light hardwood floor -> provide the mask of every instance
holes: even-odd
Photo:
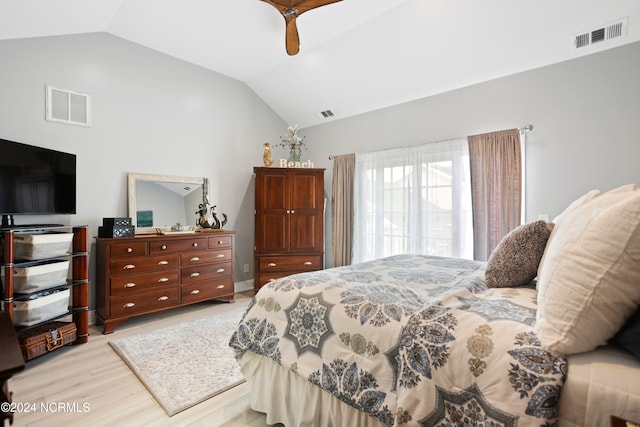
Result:
[[[189,320],[213,313],[221,313],[250,303],[251,295],[237,294],[235,304],[207,302],[131,319],[115,329],[114,334],[103,335],[100,327],[90,327],[89,342],[78,346],[69,346],[29,362],[25,370],[12,378],[9,382],[14,402],[36,409],[32,412],[15,413],[13,426],[44,426],[49,427],[94,426],[187,426],[191,427],[212,426],[238,427],[242,426],[261,427],[267,426],[264,414],[253,411],[249,406],[248,384],[244,383],[169,418],[133,373],[107,343],[110,339],[138,333]],[[59,403],[71,408],[69,412],[56,410]],[[41,409],[43,402],[50,412]]]

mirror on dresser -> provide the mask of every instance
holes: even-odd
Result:
[[[205,177],[189,177],[128,173],[128,212],[136,229],[136,234],[149,234],[156,233],[159,229],[167,231],[178,223],[186,227],[196,227],[198,216],[197,212],[199,204],[203,203],[203,196]]]

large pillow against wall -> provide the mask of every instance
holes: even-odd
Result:
[[[640,191],[632,184],[596,196],[562,214],[562,219],[553,229],[538,271],[538,294],[537,331],[543,347],[554,354],[569,354],[590,351],[613,337],[640,304],[640,287],[638,281],[640,277]]]
[[[597,190],[592,190],[575,200],[561,213],[554,218],[552,222],[556,226],[562,223],[563,217],[570,216],[570,213],[576,210],[581,208],[582,206],[601,194],[601,191],[596,189]],[[540,261],[539,266],[543,264],[545,260],[546,252],[545,250]],[[553,231],[549,239],[550,240],[553,235]]]
[[[519,286],[529,283],[536,277],[539,264],[554,224],[543,221],[536,221],[531,223],[522,225],[509,232],[498,244],[490,255],[485,272],[485,281],[488,287],[512,287]]]
[[[572,202],[564,211],[554,218],[552,222],[555,224],[560,224],[564,216],[570,215],[570,213],[581,208],[585,204],[589,202],[601,194],[601,190],[594,189],[583,195],[577,199]]]

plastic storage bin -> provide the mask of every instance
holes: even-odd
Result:
[[[47,233],[45,234],[16,234],[14,237],[14,258],[20,260],[33,260],[50,258],[67,255],[71,253],[72,247],[73,233]]]
[[[24,267],[14,267],[14,293],[31,293],[64,285],[67,283],[69,268],[69,260],[62,260],[34,266]],[[2,280],[4,280],[5,270],[6,269],[2,268]]]
[[[69,303],[70,291],[68,288],[43,290],[42,291],[14,299],[13,304],[14,308],[13,315],[13,321],[16,326],[31,326],[66,314],[69,310]]]

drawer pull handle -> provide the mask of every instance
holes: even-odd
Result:
[[[198,257],[193,257],[189,260],[192,262],[195,262],[200,261],[200,258]]]
[[[130,302],[123,305],[123,307],[124,309],[136,307],[134,306],[137,304]]]
[[[128,264],[123,267],[124,270],[135,269],[135,265],[133,264]]]
[[[170,298],[167,296],[162,296],[158,298],[158,301],[166,301]]]
[[[137,285],[135,283],[131,282],[129,283],[127,283],[122,287],[127,288],[133,288]]]
[[[197,277],[201,274],[198,272],[193,272],[195,273],[191,273],[190,277]]]
[[[296,212],[293,210],[291,210],[291,214],[294,214]]]
[[[220,245],[222,245],[224,242],[221,240],[219,240],[218,243]]]
[[[128,253],[134,252],[133,251],[133,249],[129,247],[128,247],[126,251]]]
[[[192,295],[196,295],[200,293],[200,290],[196,289],[194,290],[193,290],[189,293]]]
[[[165,260],[161,260],[163,261],[158,262],[158,265],[168,265],[169,263],[169,262]]]
[[[310,261],[306,261],[305,260],[304,265],[311,265],[314,264]]]
[[[162,250],[166,250],[167,248],[167,246],[166,245],[162,245],[161,248]]]
[[[225,269],[223,268],[219,268],[218,270],[217,268],[217,273],[221,273],[225,271]]]
[[[217,258],[223,258],[226,256],[223,254],[219,254],[218,253]]]
[[[163,278],[165,277],[161,278],[157,281],[160,283],[168,282],[170,280],[167,278]]]
[[[276,267],[276,263],[268,263],[268,266],[271,267]]]
[[[195,241],[192,245],[193,247],[197,247],[198,245],[197,241],[196,243]]]
[[[218,284],[217,289],[224,289],[225,287],[225,285],[219,285]]]

